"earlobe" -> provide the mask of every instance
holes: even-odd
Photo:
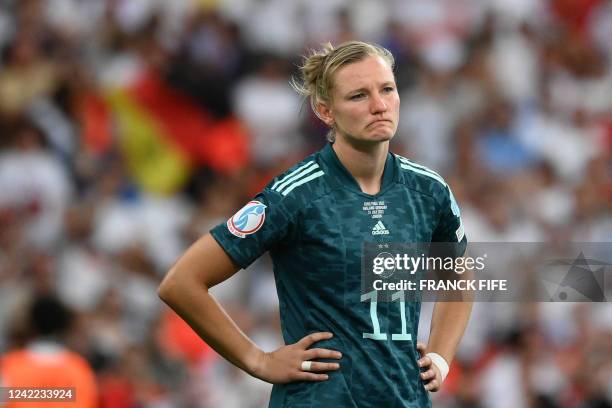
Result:
[[[326,104],[322,103],[318,103],[316,111],[317,111],[317,115],[327,126],[331,127],[334,125],[334,121],[331,109],[328,108]]]
[[[325,123],[330,127],[333,127],[334,123],[335,123],[331,110],[327,112],[326,119]]]

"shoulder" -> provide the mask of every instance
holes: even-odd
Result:
[[[395,155],[395,158],[398,162],[398,166],[400,169],[400,182],[412,189],[432,196],[437,203],[441,205],[441,208],[450,208],[454,216],[460,217],[460,210],[458,204],[449,186],[441,175],[425,166],[416,163],[400,155]]]
[[[264,193],[277,202],[294,207],[301,207],[326,194],[330,191],[329,185],[327,181],[327,175],[321,163],[320,154],[317,152],[307,157],[284,172],[274,177],[264,189]]]
[[[394,154],[395,159],[400,172],[399,179],[400,183],[411,189],[433,197],[439,202],[449,195],[449,186],[441,175],[429,168],[408,159],[400,155]]]

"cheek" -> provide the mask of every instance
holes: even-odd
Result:
[[[400,102],[400,100],[399,95],[396,94],[394,98],[392,98],[391,104],[392,104],[394,112],[399,112]]]
[[[358,126],[367,119],[367,111],[356,106],[354,106],[349,109],[343,109],[338,112],[337,117],[337,121],[343,125],[348,128],[353,128]]]

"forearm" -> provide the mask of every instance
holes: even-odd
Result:
[[[431,325],[429,340],[427,348],[427,352],[434,352],[442,356],[447,362],[450,365],[455,355],[459,343],[462,337],[468,322],[472,307],[472,301],[450,302],[438,301],[435,305]]]
[[[301,368],[302,362],[323,358],[341,359],[341,354],[334,350],[318,348],[309,349],[314,343],[331,338],[333,333],[325,332],[310,333],[296,343],[284,346],[272,352],[265,352],[258,348],[236,325],[210,293],[208,289],[226,280],[239,270],[239,266],[229,257],[225,251],[210,234],[206,234],[190,247],[177,262],[164,279],[158,289],[159,297],[185,320],[202,339],[224,358],[255,377],[271,383],[284,383],[294,381],[323,381],[329,378],[325,372],[339,369],[339,365],[325,362],[313,362],[311,366],[313,373]]]
[[[201,338],[218,353],[233,364],[251,374],[257,376],[257,367],[260,356],[263,352],[244,334],[209,292],[207,288],[196,280],[173,279],[174,270],[170,272],[159,289],[159,296],[166,303],[182,318],[186,321]]]

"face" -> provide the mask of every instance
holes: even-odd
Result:
[[[364,60],[346,65],[335,72],[331,96],[332,101],[328,104],[319,104],[318,109],[322,118],[327,125],[336,129],[336,138],[343,138],[350,142],[380,142],[390,140],[395,134],[398,124],[400,102],[392,69],[384,59],[378,56],[368,56]]]

